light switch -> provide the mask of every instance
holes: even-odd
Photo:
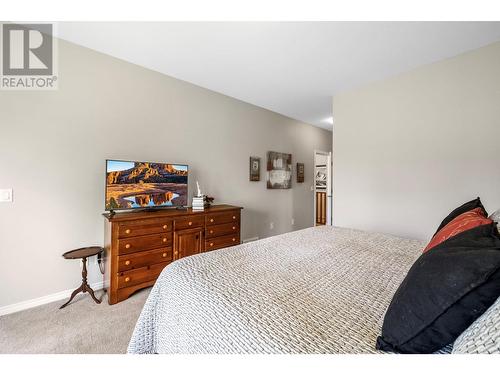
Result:
[[[13,189],[0,189],[0,202],[12,202],[13,200]]]

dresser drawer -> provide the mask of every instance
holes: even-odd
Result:
[[[118,239],[118,254],[120,255],[133,253],[146,250],[163,248],[172,245],[172,232],[164,234],[156,234],[137,237],[133,237],[124,239]]]
[[[203,226],[204,224],[204,216],[202,215],[198,215],[194,216],[195,215],[192,216],[175,219],[175,231],[180,230],[193,228]]]
[[[118,289],[124,288],[143,283],[148,281],[155,280],[159,275],[165,266],[169,264],[169,262],[164,262],[166,263],[162,263],[133,270],[118,273]]]
[[[239,223],[235,222],[233,223],[229,223],[221,224],[217,225],[207,226],[205,234],[206,239],[210,238],[222,236],[232,234],[230,235],[234,235],[239,234]]]
[[[205,251],[209,251],[230,246],[237,245],[240,243],[240,239],[239,234],[232,235],[213,238],[205,241]]]
[[[167,247],[160,249],[152,250],[140,252],[132,254],[118,256],[118,271],[120,272],[143,267],[164,262],[171,262],[173,259],[173,252],[172,247]]]
[[[228,211],[230,212],[215,213],[206,215],[206,225],[208,226],[221,224],[226,223],[239,223],[240,216],[240,212],[238,211]]]
[[[138,220],[133,222],[127,223],[119,224],[118,229],[118,238],[124,238],[147,235],[149,234],[166,233],[171,232],[173,227],[172,220],[160,219],[153,219],[151,220]]]

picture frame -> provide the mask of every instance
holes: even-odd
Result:
[[[249,181],[260,181],[260,166],[261,162],[260,161],[260,157],[251,156],[250,158],[249,169]]]
[[[296,166],[297,179],[297,183],[303,183],[304,181],[304,172],[305,168],[304,163],[297,163]]]
[[[319,166],[321,167],[316,167],[315,176],[315,183],[316,189],[324,190],[327,186],[327,175],[326,166]]]
[[[291,154],[272,151],[267,151],[267,189],[290,189],[292,186],[292,156]]]

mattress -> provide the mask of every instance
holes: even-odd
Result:
[[[375,342],[381,331],[384,315],[393,295],[413,263],[420,255],[425,243],[384,234],[327,226],[322,226],[297,231],[223,249],[184,258],[174,262],[165,268],[152,289],[139,318],[128,347],[129,353],[336,353],[377,353]]]

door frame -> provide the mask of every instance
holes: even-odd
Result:
[[[326,165],[327,169],[327,185],[326,189],[327,197],[327,205],[326,210],[327,218],[326,225],[332,225],[332,162],[332,152],[330,152],[319,150],[314,150],[313,159],[313,226],[316,226],[316,185],[315,181],[316,171],[316,155],[323,155],[327,157],[327,161]]]

